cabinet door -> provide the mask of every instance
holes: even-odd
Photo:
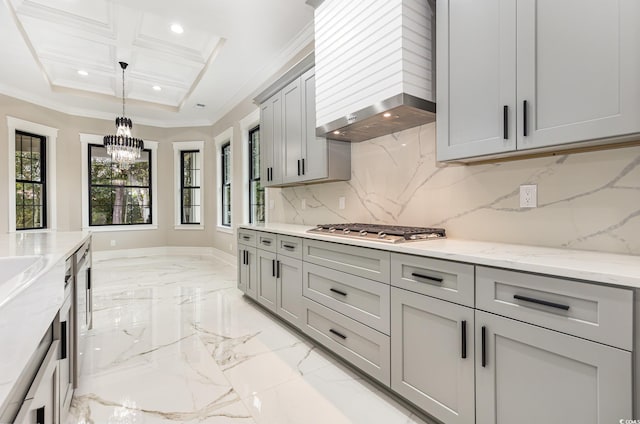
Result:
[[[247,268],[247,275],[245,287],[245,293],[252,298],[256,300],[257,294],[257,290],[258,276],[256,270],[256,265],[257,261],[256,256],[256,248],[245,248],[247,257],[248,264],[244,266]]]
[[[249,270],[246,264],[246,248],[242,247],[238,248],[237,267],[237,283],[238,289],[242,291],[246,294],[247,290],[247,284],[249,277]]]
[[[277,262],[279,269],[277,272],[278,277],[277,290],[277,314],[298,327],[302,327],[303,312],[302,301],[302,261],[297,259],[279,255]]]
[[[282,183],[290,183],[300,181],[302,177],[301,169],[303,133],[302,125],[303,121],[302,98],[300,79],[298,78],[282,90],[282,121],[283,125],[282,136],[281,154],[282,166]]]
[[[60,338],[59,361],[58,367],[59,369],[60,416],[60,422],[70,407],[73,393],[73,337],[72,318],[73,314],[72,299],[70,295],[65,301],[59,313],[59,332]]]
[[[257,273],[258,279],[256,300],[263,305],[275,313],[276,311],[276,253],[268,252],[257,248]]]
[[[436,55],[438,89],[437,94],[437,160],[446,160],[485,155],[515,150],[516,84],[516,3],[510,0],[437,0],[437,44]]]
[[[632,368],[631,353],[626,351],[488,313],[476,311],[476,403],[477,422],[485,424],[541,424],[561,424],[572,422],[601,424],[618,423],[621,419],[631,417],[632,387],[631,374]]]
[[[391,287],[391,388],[430,414],[448,424],[474,423],[475,416],[474,403],[474,318],[473,309],[404,290]]]
[[[527,108],[519,114],[518,149],[526,149],[630,134],[640,132],[640,27],[640,2],[633,0],[602,1],[594,0],[518,0],[517,5],[517,92],[519,109],[527,102]],[[527,133],[525,137],[524,112],[527,116]]]
[[[303,121],[304,141],[302,147],[302,152],[303,164],[302,169],[302,180],[314,180],[328,177],[328,169],[327,158],[328,154],[326,137],[316,137],[316,119],[315,88],[315,67],[301,75],[302,99],[302,103],[304,110]]]
[[[60,342],[56,339],[51,345],[47,354],[37,374],[32,383],[23,405],[14,422],[17,424],[59,424],[59,416],[59,356]]]
[[[280,91],[261,105],[261,120],[260,124],[261,148],[261,183],[265,186],[269,186],[281,182],[282,174],[279,168],[280,165],[279,156],[282,132],[282,113],[281,98]]]

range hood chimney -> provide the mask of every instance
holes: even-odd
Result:
[[[316,111],[316,135],[336,140],[359,142],[435,121],[435,2],[431,0],[363,0],[352,2],[341,0],[308,0],[307,3],[315,5]]]

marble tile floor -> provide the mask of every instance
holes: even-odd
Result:
[[[66,424],[246,423],[257,424],[425,424],[419,418],[364,379],[273,318],[236,289],[236,268],[210,256],[157,256],[94,260],[94,326],[88,335],[86,351],[82,355],[82,374]]]

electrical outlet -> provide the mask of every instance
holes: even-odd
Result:
[[[115,247],[116,245],[116,240],[110,240],[110,245],[111,247]]]
[[[301,210],[306,210],[306,199],[301,199]]]
[[[520,185],[520,208],[537,208],[537,185],[533,184],[529,185]]]
[[[340,210],[344,210],[346,206],[346,200],[344,196],[340,196],[338,200],[339,200],[339,204],[338,206]]]

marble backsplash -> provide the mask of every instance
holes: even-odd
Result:
[[[478,165],[439,165],[435,159],[435,124],[429,124],[391,135],[352,145],[352,177],[350,181],[269,190],[269,198],[274,201],[274,208],[269,211],[269,222],[309,224],[340,222],[360,222],[442,227],[446,229],[448,237],[635,254],[640,254],[640,147],[635,147]],[[519,208],[519,188],[520,184],[538,184],[538,207],[533,209]],[[345,209],[339,209],[339,197],[345,197]],[[301,209],[303,198],[307,207]]]

